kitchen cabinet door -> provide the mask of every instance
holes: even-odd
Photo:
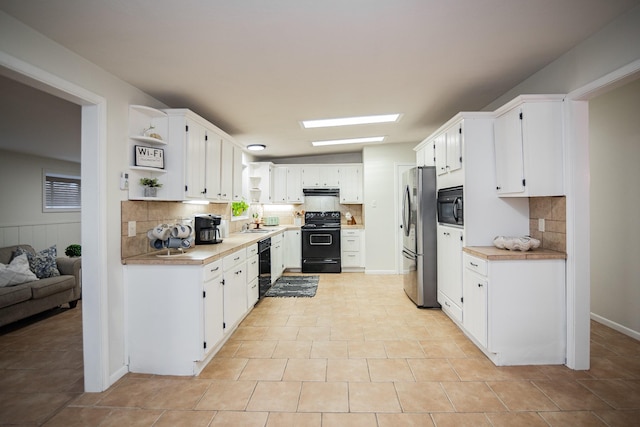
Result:
[[[206,199],[213,201],[218,200],[218,195],[220,192],[220,170],[219,166],[221,162],[221,139],[214,131],[208,131],[207,133],[205,151],[205,177]]]
[[[222,275],[221,263],[218,261],[204,266],[205,274],[205,279],[203,287],[204,291],[203,295],[204,303],[204,346],[205,354],[209,353],[223,337],[223,300],[224,302]]]
[[[304,188],[338,188],[340,180],[339,173],[339,166],[335,165],[305,165],[302,169],[302,182]]]
[[[186,162],[186,184],[185,189],[187,198],[192,198],[201,199],[205,197],[205,169],[206,131],[204,127],[191,121],[187,121],[186,136],[185,142]]]
[[[488,302],[487,297],[488,282],[487,278],[480,275],[467,268],[464,268],[463,275],[463,284],[464,306],[463,325],[467,332],[475,338],[481,346],[487,347],[487,324],[488,320],[487,307]]]
[[[287,167],[283,166],[272,166],[272,176],[273,180],[272,191],[272,203],[287,203]]]
[[[221,159],[220,170],[220,192],[218,195],[218,200],[223,201],[232,201],[233,185],[233,173],[234,151],[234,144],[230,141],[226,139],[222,139]]]
[[[224,322],[225,332],[234,330],[236,326],[247,310],[247,284],[246,251],[247,250],[243,249],[226,256],[223,260],[224,273]]]
[[[296,204],[304,202],[304,196],[302,188],[302,171],[301,167],[297,166],[287,166],[286,188],[287,202]]]
[[[233,147],[233,161],[232,166],[233,170],[232,179],[232,187],[233,201],[240,201],[245,199],[245,196],[243,192],[243,168],[244,170],[243,161],[243,155],[242,151],[239,147],[234,144]]]
[[[437,243],[438,247],[437,256],[437,263],[438,275],[437,279],[438,289],[438,302],[442,305],[442,309],[451,317],[458,322],[462,322],[462,259],[463,237],[463,230],[459,228],[437,225]]]
[[[564,165],[562,96],[542,95],[528,95],[519,97],[496,112],[497,116],[494,123],[495,145],[496,189],[499,196],[507,197],[557,196],[564,195]]]
[[[520,193],[524,192],[524,170],[522,128],[520,116],[522,110],[518,108],[512,110],[497,118],[494,125],[495,139],[496,172],[497,190],[499,194],[504,193]]]
[[[362,165],[349,165],[340,167],[340,202],[343,204],[363,204],[363,188]]]
[[[447,142],[446,133],[443,133],[434,138],[435,152],[435,159],[436,171],[437,175],[442,175],[447,173]]]
[[[462,166],[462,125],[458,124],[449,129],[446,133],[446,157],[447,169],[449,173],[459,170]]]
[[[284,233],[281,233],[271,237],[271,283],[273,284],[282,274],[284,270]]]
[[[302,259],[301,250],[302,243],[301,236],[301,230],[286,230],[285,233],[285,269],[301,269],[301,257]]]

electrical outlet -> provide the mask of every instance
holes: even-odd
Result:
[[[545,231],[545,220],[544,218],[540,218],[539,220],[538,218],[538,231],[543,232]]]
[[[135,237],[136,235],[136,221],[129,221],[128,224],[128,237]]]

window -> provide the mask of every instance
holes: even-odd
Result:
[[[43,188],[43,212],[61,212],[80,211],[81,205],[81,180],[80,176],[56,173],[44,171]]]

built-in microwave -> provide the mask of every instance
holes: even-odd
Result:
[[[456,187],[446,188],[438,190],[437,201],[437,211],[438,223],[448,225],[464,226],[463,215],[463,187],[461,186]]]

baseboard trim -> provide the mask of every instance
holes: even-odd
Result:
[[[611,328],[623,334],[640,341],[640,332],[636,331],[605,318],[594,313],[590,313],[590,318],[595,321]]]
[[[128,367],[127,365],[124,365],[109,376],[109,385],[105,390],[113,385],[120,379],[129,372]]]

